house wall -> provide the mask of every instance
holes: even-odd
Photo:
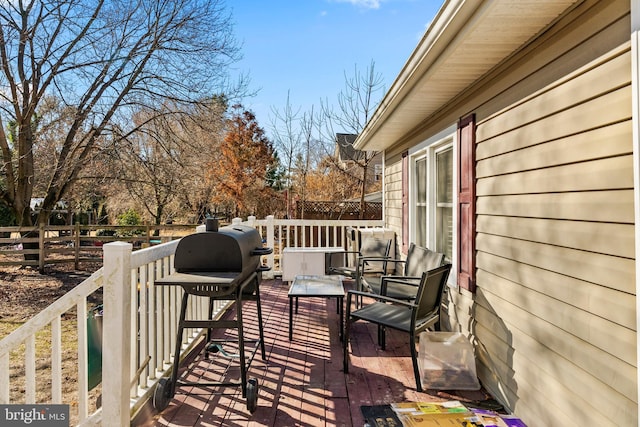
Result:
[[[402,157],[397,155],[393,157],[387,157],[384,174],[383,199],[384,197],[383,212],[383,218],[385,221],[385,226],[395,231],[397,236],[400,236],[402,232]],[[396,239],[396,253],[401,255],[401,239]]]
[[[476,177],[476,242],[477,292],[473,295],[461,289],[450,289],[449,315],[445,322],[452,329],[467,332],[476,344],[479,376],[484,386],[531,426],[637,425],[634,219],[631,112],[631,72],[629,0],[584,1],[533,42],[455,100],[436,117],[429,118],[413,140],[387,151],[385,217],[389,226],[401,233],[401,152],[471,112],[477,113]]]

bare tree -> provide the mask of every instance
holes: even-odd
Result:
[[[202,206],[207,211],[209,200],[215,184],[205,178],[208,163],[213,161],[223,135],[224,117],[226,102],[219,97],[208,101],[204,100],[197,106],[179,115],[169,113],[176,107],[168,103],[164,106],[168,114],[158,115],[153,112],[142,111],[134,116],[135,121],[145,123],[139,127],[141,131],[131,135],[118,151],[112,154],[120,159],[115,164],[119,181],[123,182],[134,206],[143,208],[147,217],[151,217],[157,226],[164,220],[177,217],[178,211],[183,218],[202,219],[206,213],[198,212]],[[198,200],[203,191],[205,195],[203,200]],[[191,215],[185,215],[189,210]]]
[[[139,120],[146,122],[145,132],[136,132],[128,138],[129,144],[125,145],[116,153],[120,160],[114,164],[120,171],[116,174],[124,185],[129,195],[136,205],[143,207],[147,214],[152,217],[156,225],[161,224],[165,209],[176,195],[178,176],[181,171],[179,166],[181,146],[176,130],[171,128],[176,124],[170,120],[171,116],[155,116],[153,120],[147,121],[144,112],[140,112]]]
[[[312,169],[312,160],[318,158],[312,153],[312,148],[317,141],[313,136],[314,132],[317,128],[317,118],[312,107],[309,113],[304,113],[300,123],[301,141],[303,144],[303,149],[299,154],[299,158],[297,162],[297,172],[299,176],[299,193],[303,208],[304,207],[304,203],[307,199],[307,179],[309,174]],[[304,219],[304,210],[301,210],[300,215],[300,219]]]
[[[375,63],[372,61],[365,71],[361,73],[356,64],[352,77],[348,77],[345,71],[345,87],[338,95],[338,105],[337,110],[332,109],[327,102],[321,102],[323,120],[320,125],[323,130],[323,140],[331,146],[326,149],[330,153],[336,144],[345,148],[350,148],[351,142],[344,138],[337,138],[338,134],[347,134],[358,135],[364,128],[366,124],[373,114],[379,103],[378,95],[383,93],[382,75],[375,71]],[[337,156],[329,157],[334,159],[334,166],[354,179],[358,181],[360,190],[360,218],[364,216],[364,202],[370,175],[369,170],[370,164],[378,152],[372,151],[354,151],[351,156],[355,169],[344,168],[338,162]]]
[[[183,156],[179,165],[182,171],[178,176],[179,180],[178,190],[179,196],[178,212],[174,213],[174,217],[188,213],[190,222],[201,223],[212,211],[212,201],[218,184],[216,180],[211,177],[209,171],[212,165],[219,161],[221,155],[220,146],[226,129],[227,109],[226,99],[214,99],[206,106],[199,106],[184,124],[184,133],[183,138],[187,144],[183,144]]]
[[[310,111],[301,113],[301,108],[294,109],[291,105],[288,93],[287,101],[283,110],[272,108],[273,115],[271,122],[274,144],[278,151],[284,158],[284,166],[286,170],[287,208],[287,215],[292,216],[292,203],[294,196],[303,201],[307,199],[306,186],[306,179],[309,173],[318,167],[324,155],[322,146],[319,126],[321,122],[319,115],[312,106]]]
[[[286,102],[283,110],[272,107],[271,127],[273,144],[283,158],[285,173],[286,201],[285,199],[287,217],[292,217],[291,206],[292,204],[291,195],[293,184],[294,167],[297,159],[301,154],[301,144],[302,134],[299,127],[300,115],[300,107],[294,110],[290,102],[290,94],[288,91]]]
[[[149,0],[26,0],[1,2],[0,7],[0,146],[3,161],[0,181],[0,198],[13,210],[20,225],[31,225],[30,204],[35,182],[41,178],[34,160],[34,149],[40,137],[37,115],[45,99],[53,96],[74,113],[60,118],[61,138],[48,164],[54,166],[42,184],[44,200],[38,222],[44,223],[56,202],[62,198],[87,164],[96,149],[117,145],[122,137],[136,132],[140,124],[131,120],[132,112],[142,109],[159,114],[167,114],[159,107],[169,100],[176,104],[193,104],[205,94],[227,93],[232,90],[226,78],[227,66],[238,59],[239,47],[232,36],[232,24],[222,2],[217,0],[192,0],[181,2]]]

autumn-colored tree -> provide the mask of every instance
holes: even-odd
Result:
[[[342,201],[352,198],[359,190],[359,184],[357,180],[354,180],[352,175],[348,174],[337,168],[331,158],[324,158],[316,168],[308,173],[306,179],[306,192],[308,196],[307,200],[312,201]]]
[[[259,205],[274,196],[269,190],[267,179],[274,166],[275,160],[273,147],[263,130],[258,124],[254,114],[250,111],[244,109],[242,105],[238,104],[232,107],[232,113],[227,123],[227,129],[223,140],[220,145],[220,157],[212,163],[209,173],[212,178],[217,181],[216,191],[213,200],[218,203],[230,203],[235,207],[235,217],[245,214],[256,214]]]

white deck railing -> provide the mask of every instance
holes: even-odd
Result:
[[[171,370],[182,291],[179,287],[155,287],[154,281],[171,273],[173,268],[173,257],[178,241],[173,241],[132,253],[132,244],[117,242],[104,245],[104,266],[68,293],[0,341],[0,404],[69,404],[72,425],[94,425],[115,426],[128,425],[131,417],[150,397],[158,380]],[[347,227],[363,228],[381,226],[382,221],[350,221],[278,220],[271,217],[264,220],[250,219],[243,223],[256,227],[263,237],[266,246],[274,248],[274,252],[262,261],[272,268],[262,276],[268,278],[281,273],[279,260],[284,248],[292,246],[340,246],[348,248]],[[102,335],[102,373],[102,383],[89,392],[89,349],[88,314],[94,300],[100,301],[100,292],[103,300]],[[208,299],[201,297],[190,298],[189,315],[193,318],[205,318],[208,308]],[[197,329],[183,334],[183,356],[196,344],[202,332]],[[70,345],[77,356],[77,363],[65,363],[64,356]],[[226,305],[223,300],[215,309],[216,316],[223,313]],[[101,393],[102,406],[97,409],[95,402]],[[71,392],[67,383],[75,384]]]
[[[261,234],[267,247],[273,248],[273,254],[266,256],[264,262],[272,269],[262,275],[267,278],[282,274],[281,263],[281,256],[284,248],[291,247],[342,247],[348,250],[351,243],[348,233],[348,228],[360,228],[383,227],[384,222],[380,220],[356,220],[352,221],[334,220],[296,220],[278,219],[270,216],[263,220],[258,220],[252,217],[243,223],[255,227]]]

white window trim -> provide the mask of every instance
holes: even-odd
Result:
[[[457,191],[458,185],[457,160],[457,126],[453,125],[436,135],[413,147],[409,151],[409,186],[410,190],[409,197],[410,216],[409,229],[409,241],[415,240],[416,226],[415,222],[416,214],[416,181],[415,166],[417,160],[427,157],[427,190],[435,189],[436,171],[436,154],[449,148],[453,150],[453,222],[454,226],[452,248],[452,271],[456,271],[458,254],[457,241],[458,230],[456,226],[458,222],[457,203],[458,196]],[[435,247],[435,206],[436,196],[435,191],[428,191],[427,210],[427,243],[429,247]],[[450,274],[448,281],[449,286],[457,288],[456,274]]]
[[[417,201],[417,190],[418,186],[416,181],[416,166],[418,161],[426,159],[427,172],[429,172],[431,167],[429,154],[429,147],[426,147],[409,158],[410,171],[409,178],[409,186],[410,190],[409,195],[409,210],[410,214],[409,231],[409,242],[415,242],[417,230],[416,223],[418,202]],[[431,209],[429,209],[431,201],[428,198],[425,202],[427,206],[426,217],[427,224],[431,224]],[[431,174],[427,173],[427,179],[426,188],[429,189],[431,182]],[[427,235],[426,240],[428,246],[430,243],[431,230],[427,229]]]

